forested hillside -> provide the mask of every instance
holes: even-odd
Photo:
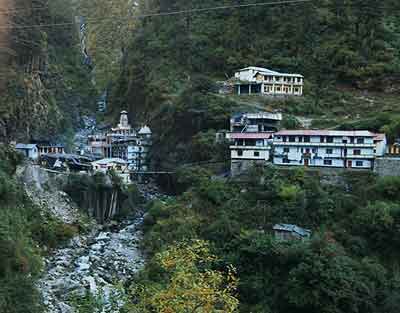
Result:
[[[79,119],[79,114],[91,109],[90,97],[93,93],[88,69],[84,67],[80,53],[78,30],[79,25],[71,24],[74,20],[72,1],[22,0],[8,1],[9,9],[0,15],[8,18],[7,27],[2,29],[2,33],[7,35],[3,40],[6,45],[2,49],[2,54],[7,55],[2,64],[2,77],[3,87],[0,100],[0,141],[43,139],[64,140],[68,133],[76,124]],[[53,24],[56,22],[62,26],[37,26]]]
[[[302,114],[315,113],[321,116],[328,111],[336,118],[351,114],[346,108],[355,99],[343,94],[343,90],[395,93],[399,93],[400,53],[399,16],[400,4],[393,0],[348,1],[344,0],[325,0],[297,3],[235,8],[162,16],[143,17],[137,20],[135,30],[128,49],[124,50],[123,71],[113,89],[113,105],[110,110],[114,117],[121,108],[127,108],[136,121],[150,121],[160,139],[158,154],[164,155],[157,165],[168,167],[182,160],[198,161],[194,153],[188,146],[196,145],[195,138],[202,138],[201,142],[209,142],[206,132],[210,129],[226,128],[227,117],[240,106],[228,99],[215,96],[212,92],[215,81],[232,76],[234,70],[251,65],[261,66],[285,72],[299,72],[306,76],[306,97],[299,102],[275,103],[274,107]],[[226,5],[249,4],[255,1],[141,1],[137,14],[177,11]],[[365,100],[357,113],[380,112],[378,107],[368,107]],[[172,150],[164,147],[163,143],[176,148]],[[377,101],[383,97],[377,96]]]

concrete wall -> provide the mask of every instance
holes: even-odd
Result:
[[[255,165],[265,165],[266,163],[266,161],[262,160],[231,160],[231,176],[234,177],[239,175],[245,172]]]
[[[374,165],[374,172],[380,176],[400,176],[400,157],[382,157],[380,158],[376,158]]]

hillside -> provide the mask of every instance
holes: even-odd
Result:
[[[197,161],[197,157],[191,148],[180,151],[181,146],[190,147],[195,144],[195,138],[204,137],[208,130],[226,128],[227,117],[242,106],[234,100],[213,95],[215,82],[232,76],[235,69],[251,65],[261,66],[285,72],[299,72],[306,76],[305,97],[298,102],[273,102],[269,105],[268,100],[256,100],[261,106],[283,109],[290,114],[315,118],[317,127],[324,127],[322,120],[327,120],[326,127],[337,126],[347,121],[356,122],[362,117],[370,117],[382,110],[382,105],[388,113],[396,113],[400,69],[398,1],[355,1],[327,0],[325,1],[251,7],[245,7],[140,19],[132,40],[124,55],[122,72],[113,89],[112,105],[109,112],[113,117],[123,108],[128,109],[135,121],[149,121],[160,139],[157,154],[163,154],[163,160],[157,161],[158,166],[170,167],[180,161],[183,154],[185,160]],[[221,5],[233,5],[231,1],[208,1],[199,2],[193,1],[143,1],[139,7],[139,12],[178,11],[190,8],[206,8]],[[354,105],[354,109],[346,110],[350,105]],[[243,5],[253,1],[241,1]],[[168,149],[164,144],[177,149]],[[384,127],[385,123],[375,127]]]
[[[70,25],[73,9],[71,1],[23,0],[13,1],[1,1],[5,6],[13,4],[17,9],[2,13],[2,23],[8,23],[10,29],[2,29],[1,33],[5,44],[4,48],[8,54],[1,53],[7,56],[6,65],[2,67],[2,76],[5,88],[1,90],[0,107],[0,141],[6,141],[19,140],[23,141],[47,139],[51,136],[54,141],[67,141],[68,133],[79,123],[79,114],[92,109],[90,98],[93,94],[90,78],[89,71],[83,64],[79,45],[78,28],[74,25]],[[62,27],[38,27],[34,25],[50,24],[54,21],[68,23]]]
[[[229,177],[229,142],[216,142],[216,131],[229,128],[231,114],[241,111],[275,110],[283,112],[283,128],[365,129],[385,132],[391,142],[400,136],[400,2],[395,0],[282,0],[267,2],[247,0],[0,0],[0,201],[0,313],[218,313],[398,313],[400,305],[400,177],[381,177],[359,168],[327,171],[297,167],[283,168],[266,163],[255,166],[239,177]],[[151,141],[150,170],[162,171],[165,182],[127,185],[117,173],[126,174],[127,163],[117,159],[115,170],[107,168],[110,158],[86,173],[60,172],[64,166],[50,171],[25,160],[7,143],[41,140],[69,143],[82,124],[83,116],[89,116],[93,126],[114,125],[121,110],[128,110],[131,129],[149,124],[153,133],[139,138],[124,122],[101,142],[107,142],[129,132],[129,139],[116,141],[127,159],[134,148],[139,156],[147,153],[147,142]],[[276,71],[301,73],[305,76],[304,97],[278,99],[218,93],[217,83],[231,77],[237,69],[252,65],[266,67]],[[274,226],[295,228],[296,236],[282,238]],[[106,110],[99,112],[95,104],[99,94],[106,94]],[[163,187],[172,193],[163,195]],[[140,175],[131,168],[129,174]]]

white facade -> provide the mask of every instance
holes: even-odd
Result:
[[[128,121],[128,113],[125,111],[121,111],[120,120],[118,125],[105,134],[102,134],[89,136],[88,140],[89,152],[94,155],[99,155],[105,158],[117,158],[122,159],[128,162],[129,169],[135,171],[147,171],[149,167],[148,164],[148,155],[152,142],[152,130],[146,125],[137,130],[130,125]]]
[[[385,134],[376,134],[374,138],[375,150],[375,156],[380,157],[384,156],[387,152],[388,147],[387,146],[387,139]]]
[[[282,114],[275,112],[258,112],[254,113],[243,113],[235,114],[230,120],[230,132],[251,132],[255,133],[260,132],[264,132],[277,131],[279,127],[282,120]]]
[[[36,144],[16,144],[16,150],[22,154],[27,158],[33,160],[37,160],[39,157],[39,150]]]
[[[99,161],[92,162],[93,170],[96,172],[100,172],[106,174],[109,170],[114,170],[117,175],[121,178],[123,182],[128,184],[131,182],[130,178],[130,174],[128,166],[128,162],[122,159],[116,158],[106,158],[108,159],[97,160]]]
[[[352,168],[365,169],[371,169],[377,152],[377,146],[374,139],[377,135],[367,131],[338,131],[316,130],[291,130],[276,132],[273,140],[274,154],[273,161],[275,165],[322,167]],[[383,146],[378,149],[385,149]]]
[[[235,89],[237,94],[241,95],[246,94],[258,94],[274,96],[303,96],[304,77],[299,74],[295,74],[281,73],[264,68],[258,67],[248,67],[235,72],[235,79],[237,80]]]

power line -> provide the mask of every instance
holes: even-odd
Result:
[[[316,1],[314,0],[287,0],[283,1],[265,2],[246,4],[229,5],[203,8],[198,8],[176,11],[163,12],[143,14],[134,16],[129,18],[126,18],[111,16],[107,18],[91,18],[85,19],[85,22],[92,22],[108,20],[122,20],[139,19],[151,17],[161,17],[166,16],[181,15],[193,13],[200,13],[214,11],[218,11],[232,9],[237,9],[253,7],[260,7],[271,6],[284,5],[306,3]],[[55,23],[32,25],[11,25],[0,27],[0,29],[24,29],[35,28],[50,27],[69,26],[81,23],[79,22],[65,22],[61,23]]]

